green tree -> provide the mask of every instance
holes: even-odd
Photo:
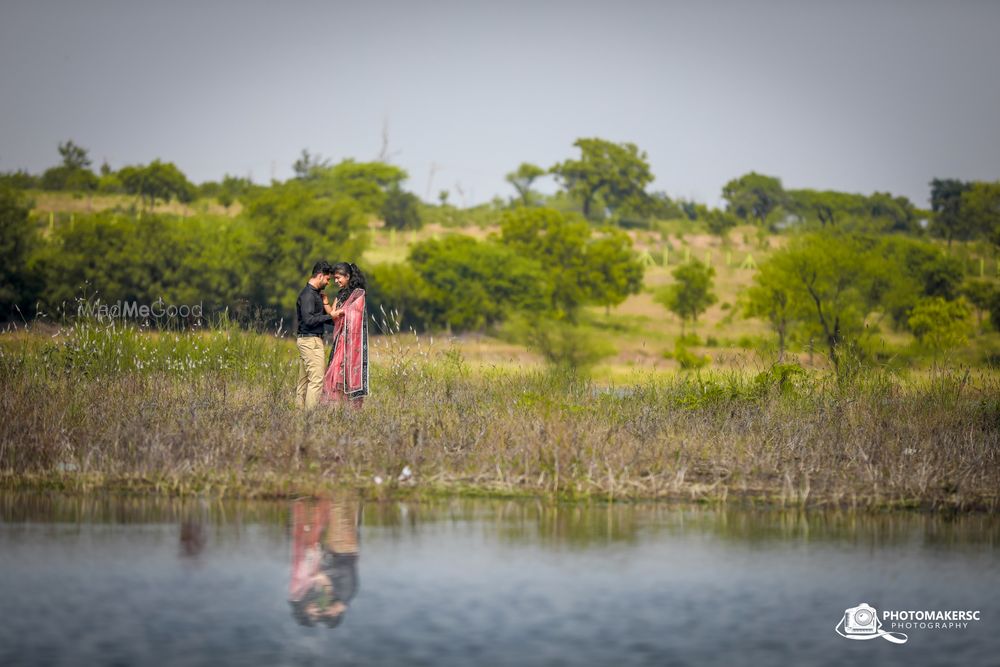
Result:
[[[87,150],[75,144],[71,139],[58,145],[58,150],[63,160],[63,166],[72,169],[86,169],[92,164]]]
[[[880,238],[873,254],[879,257],[884,268],[874,285],[879,291],[880,308],[891,316],[894,327],[905,327],[910,311],[922,298],[938,296],[950,300],[957,298],[959,287],[963,279],[963,267],[961,261],[947,255],[936,246],[926,242],[897,236]]]
[[[311,168],[310,177],[300,183],[317,197],[333,199],[347,198],[353,200],[365,214],[378,215],[381,211],[389,191],[400,186],[407,178],[407,172],[396,166],[380,162],[356,162],[348,158],[333,166],[316,166]]]
[[[705,222],[710,232],[717,235],[721,238],[725,239],[729,230],[736,226],[739,222],[735,215],[726,211],[716,209],[706,210],[700,216]]]
[[[220,185],[221,189],[228,192],[235,198],[241,199],[257,191],[261,190],[263,186],[256,185],[248,178],[225,174]]]
[[[933,215],[930,226],[930,231],[937,236],[946,239],[949,247],[954,239],[966,239],[971,237],[972,230],[967,219],[962,213],[961,206],[963,193],[970,189],[970,184],[956,179],[936,179],[931,180],[931,202]]]
[[[34,314],[34,304],[41,286],[41,277],[35,265],[34,255],[39,243],[38,231],[30,218],[30,206],[21,193],[5,186],[0,186],[0,257],[4,258],[0,265],[0,321],[7,321],[16,317],[18,310],[25,318]]]
[[[505,212],[500,219],[501,242],[518,253],[537,262],[547,282],[552,285],[551,298],[552,315],[575,321],[580,307],[588,302],[608,306],[619,303],[630,294],[636,293],[641,283],[644,268],[632,248],[631,241],[624,232],[605,230],[596,234],[588,223],[575,214],[566,214],[550,208],[533,208],[522,207]]]
[[[440,240],[426,240],[411,246],[409,262],[427,287],[422,309],[428,316],[427,326],[455,330],[477,330],[504,320],[512,313],[538,313],[549,306],[551,288],[538,264],[515,250],[490,241],[482,242],[464,235],[450,235]]]
[[[39,264],[50,275],[57,271],[68,279],[50,281],[43,294],[47,310],[54,311],[63,306],[71,313],[77,297],[96,298],[106,303],[122,300],[151,305],[160,299],[169,304],[203,305],[205,312],[242,303],[247,308],[258,305],[248,299],[248,286],[258,279],[248,268],[249,237],[245,220],[196,216],[182,217],[149,214],[138,220],[109,210],[97,213],[78,215],[75,221],[59,220],[38,253]]]
[[[428,323],[433,321],[435,305],[432,300],[431,290],[414,267],[408,263],[386,263],[370,266],[366,272],[368,287],[366,293],[366,304],[377,332],[387,334],[412,330],[422,330],[428,327]]]
[[[608,226],[587,245],[587,263],[592,269],[589,284],[590,290],[589,301],[605,307],[606,315],[610,313],[610,307],[621,304],[630,294],[638,294],[642,288],[645,267],[636,255],[631,238],[623,231]]]
[[[912,233],[918,230],[917,210],[907,197],[899,196],[894,197],[889,193],[882,193],[876,192],[866,199],[866,213],[868,217],[879,224],[878,230],[884,232],[903,232]]]
[[[293,170],[297,179],[302,180],[308,180],[315,177],[316,173],[320,170],[325,169],[330,167],[330,159],[323,159],[319,154],[310,154],[307,149],[303,149],[300,156],[293,164]]]
[[[83,192],[96,190],[100,180],[88,169],[70,168],[62,165],[45,170],[40,180],[43,189],[51,191],[72,191]]]
[[[112,194],[120,194],[125,192],[125,188],[119,177],[116,173],[110,173],[100,176],[96,190],[101,193]]]
[[[154,271],[153,275],[162,283],[161,296],[170,303],[192,305],[201,302],[205,312],[226,308],[237,318],[267,304],[250,301],[249,287],[258,278],[249,268],[249,255],[252,243],[246,221],[241,218],[199,216],[183,217],[163,216],[170,226],[160,234],[167,240],[163,251],[149,258],[149,262],[161,264],[164,269]],[[163,256],[170,252],[177,254],[179,261]],[[144,217],[140,226],[145,227],[149,217]],[[130,251],[141,258],[141,249]],[[142,243],[142,234],[133,238]]]
[[[40,182],[39,178],[22,169],[16,171],[0,173],[0,187],[7,187],[16,190],[26,190],[35,188],[39,186]]]
[[[197,193],[197,189],[173,163],[155,160],[144,166],[127,166],[118,171],[118,176],[126,192],[140,197],[150,208],[154,207],[157,200],[167,202],[175,198],[179,201],[185,203],[193,201]]]
[[[504,212],[500,220],[500,242],[539,263],[552,287],[551,295],[553,315],[575,321],[580,307],[589,302],[608,307],[623,302],[627,296],[639,292],[645,268],[632,248],[632,241],[623,231],[607,228],[596,234],[586,222],[573,214],[565,214],[550,208],[522,208]]]
[[[640,202],[648,198],[645,188],[654,178],[650,170],[646,153],[632,143],[614,143],[596,138],[580,138],[573,145],[581,150],[580,160],[567,160],[552,167],[551,171],[560,181],[569,193],[581,199],[583,216],[590,218],[593,206],[598,197],[611,210],[629,206],[634,207],[641,206]]]
[[[967,324],[969,309],[964,299],[949,301],[939,297],[931,297],[920,301],[913,309],[908,320],[909,326],[920,343],[933,351],[935,355],[966,343]]]
[[[843,349],[857,343],[864,330],[865,318],[879,302],[886,289],[886,272],[892,270],[874,250],[877,245],[869,238],[853,235],[823,233],[808,235],[795,239],[784,248],[774,253],[764,266],[774,273],[774,280],[788,289],[788,308],[807,336],[818,335],[825,341],[831,363],[839,370]]]
[[[682,205],[686,202],[679,201],[675,202],[664,192],[659,191],[650,193],[647,204],[646,211],[650,217],[662,220],[667,220],[680,219],[685,217],[686,213]]]
[[[908,327],[914,306],[934,298],[950,301],[956,298],[962,278],[962,264],[929,243],[897,236],[883,238],[853,234],[824,232],[796,238],[761,266],[747,295],[746,314],[769,320],[774,328],[801,329],[804,337],[819,336],[825,342],[831,362],[839,369],[840,351],[858,343],[866,332],[875,329],[865,327],[865,319],[873,313],[891,316],[897,327]]]
[[[828,226],[832,227],[844,221],[846,217],[859,214],[864,208],[864,196],[833,191],[819,191],[808,189],[786,191],[786,206],[793,214],[798,215],[803,221],[817,221],[821,227]]]
[[[38,253],[38,264],[45,275],[65,275],[67,279],[47,281],[41,300],[45,309],[53,313],[61,306],[71,307],[77,297],[82,295],[87,297],[96,296],[105,302],[138,298],[138,286],[131,283],[134,261],[127,254],[128,237],[135,234],[136,222],[107,210],[91,215],[77,215],[75,221],[58,220]]]
[[[574,318],[577,310],[589,299],[589,267],[585,251],[591,235],[591,227],[577,216],[567,215],[550,208],[519,208],[504,213],[501,218],[501,242],[517,252],[538,262],[544,275],[552,285],[551,306],[556,315],[564,315]]]
[[[690,221],[694,221],[700,218],[708,210],[706,206],[689,200],[679,200],[679,206],[684,216]]]
[[[381,215],[387,228],[394,229],[420,229],[423,225],[417,196],[411,193],[403,191],[398,184],[393,184],[389,188],[382,206]]]
[[[982,331],[983,321],[983,314],[989,312],[992,302],[996,298],[996,294],[999,290],[990,283],[983,280],[971,280],[963,284],[960,290],[961,295],[972,305],[976,312],[978,329]]]
[[[751,172],[724,184],[722,195],[728,205],[727,210],[741,219],[755,219],[762,224],[773,210],[784,203],[785,195],[781,182],[778,178]]]
[[[41,178],[41,186],[47,190],[91,191],[96,189],[98,184],[98,177],[88,168],[91,163],[87,150],[69,140],[58,145],[58,150],[62,160],[62,164],[45,171]]]
[[[915,233],[919,231],[918,221],[919,213],[912,203],[905,197],[877,192],[869,196],[860,194],[802,189],[786,191],[783,206],[805,223],[815,223],[822,227],[837,227],[844,231],[850,230],[882,233],[897,232]]]
[[[767,262],[754,274],[753,283],[743,295],[745,316],[766,320],[778,337],[779,361],[783,360],[789,332],[797,317],[791,289],[792,277],[786,273],[780,263]]]
[[[718,300],[713,291],[714,269],[697,260],[693,260],[679,266],[671,272],[676,283],[664,287],[657,291],[653,299],[681,318],[683,337],[685,321],[690,320],[696,324],[698,316]]]
[[[221,182],[208,181],[202,183],[197,187],[198,197],[214,198],[224,207],[228,209],[237,200],[243,201],[264,190],[264,186],[256,185],[246,178],[225,174]]]
[[[535,194],[531,189],[533,182],[546,174],[545,170],[536,165],[524,162],[520,165],[516,171],[508,173],[504,179],[513,186],[521,199],[522,203],[526,206],[533,205]]]
[[[1000,181],[995,182],[973,182],[962,192],[959,207],[960,212],[963,223],[962,227],[967,233],[969,237],[984,237],[990,239],[995,245],[1000,245]]]

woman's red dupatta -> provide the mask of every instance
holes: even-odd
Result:
[[[368,336],[365,300],[365,290],[355,288],[342,306],[344,316],[336,320],[333,337],[333,347],[328,368],[324,378],[323,395],[329,399],[335,400],[343,397],[358,398],[369,395]]]
[[[311,589],[314,577],[319,574],[322,551],[320,540],[320,534],[329,511],[325,505],[321,503],[314,506],[308,506],[299,500],[293,504],[292,546],[292,570],[289,591],[289,600],[301,600]]]

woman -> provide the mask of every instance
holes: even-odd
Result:
[[[364,397],[369,394],[368,337],[365,298],[365,277],[355,264],[342,262],[333,266],[333,280],[339,288],[335,304],[331,305],[324,294],[324,308],[334,319],[333,346],[324,380],[322,398],[325,403],[350,399],[353,407],[361,407]]]

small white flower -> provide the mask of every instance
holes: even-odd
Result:
[[[381,485],[383,481],[382,477],[378,476],[374,476],[374,483],[377,485]]]
[[[411,478],[413,475],[411,468],[408,465],[403,468],[398,478],[398,481],[405,481]]]

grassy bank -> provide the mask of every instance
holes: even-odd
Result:
[[[422,495],[443,493],[542,494],[568,498],[665,498],[712,502],[740,500],[802,506],[906,507],[997,511],[1000,485],[1000,376],[985,371],[943,370],[912,377],[871,369],[840,377],[791,365],[740,371],[669,375],[639,375],[611,388],[537,367],[472,366],[455,346],[409,336],[388,336],[372,340],[372,395],[361,410],[297,411],[292,401],[297,362],[293,340],[228,328],[204,332],[148,333],[135,328],[80,322],[67,329],[21,331],[0,336],[0,486],[81,491],[104,489],[257,497],[310,493],[335,487],[362,487],[374,494]]]

